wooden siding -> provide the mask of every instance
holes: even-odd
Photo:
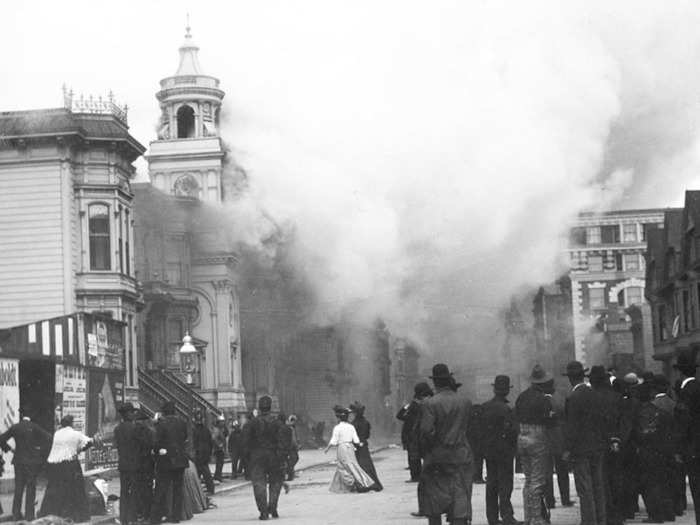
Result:
[[[21,166],[0,166],[0,328],[14,326],[66,314],[65,277],[62,227],[66,211],[62,210],[62,198],[66,193],[66,185],[62,184],[60,164],[56,162]]]

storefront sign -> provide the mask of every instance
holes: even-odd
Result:
[[[89,369],[88,375],[87,435],[93,436],[98,433],[103,443],[102,447],[88,449],[86,468],[89,470],[97,468],[109,468],[116,467],[118,463],[118,455],[113,439],[114,429],[119,422],[118,406],[124,401],[124,373],[104,370]]]

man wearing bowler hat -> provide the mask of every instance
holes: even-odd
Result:
[[[118,454],[118,467],[120,478],[120,490],[119,509],[120,523],[124,525],[135,524],[137,520],[138,500],[138,494],[137,473],[140,461],[139,452],[143,448],[139,440],[140,435],[137,431],[135,420],[136,411],[132,403],[128,402],[121,405],[118,410],[122,420],[114,429],[114,439]]]
[[[483,433],[482,446],[485,459],[487,472],[486,491],[486,512],[488,524],[495,525],[499,524],[499,512],[503,525],[516,525],[511,499],[513,487],[513,468],[518,431],[514,413],[510,406],[507,397],[510,393],[511,387],[509,375],[497,375],[493,384],[494,398],[482,404],[481,416],[483,425]]]
[[[423,469],[418,487],[419,507],[428,517],[429,525],[440,525],[442,521],[442,514],[447,514],[453,525],[465,525],[471,522],[471,494],[473,470],[473,458],[467,439],[471,402],[453,389],[454,381],[447,365],[437,364],[433,367],[431,378],[435,387],[435,395],[423,401],[419,425],[419,433],[424,459]]]
[[[541,365],[535,364],[529,378],[531,386],[520,394],[516,401],[515,408],[516,417],[519,424],[519,434],[517,440],[517,449],[521,459],[525,482],[523,487],[524,521],[529,525],[545,525],[543,514],[544,495],[547,477],[550,469],[549,464],[551,452],[548,441],[548,430],[554,423],[554,413],[550,399],[546,394],[552,389],[553,377],[543,369]]]
[[[695,356],[693,351],[688,350],[678,353],[677,362],[672,366],[679,371],[681,379],[680,400],[682,405],[681,430],[681,440],[685,465],[695,509],[696,524],[700,525],[700,385],[695,377],[697,365]]]
[[[565,429],[565,451],[562,457],[572,463],[576,488],[580,503],[581,525],[602,525],[606,523],[606,504],[603,468],[604,456],[607,446],[607,440],[604,429],[604,419],[597,396],[585,381],[585,376],[587,371],[579,361],[572,361],[567,366],[564,375],[568,377],[572,388],[565,405],[566,424]]]

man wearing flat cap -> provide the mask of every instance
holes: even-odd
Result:
[[[681,425],[681,444],[684,454],[684,461],[689,482],[695,510],[696,524],[700,524],[700,385],[695,377],[697,366],[696,356],[692,350],[679,352],[676,363],[672,366],[679,372],[681,380],[680,395]]]
[[[467,439],[467,432],[471,407],[471,402],[453,389],[454,381],[447,365],[438,363],[433,367],[431,378],[435,387],[435,395],[423,401],[419,426],[421,448],[424,453],[424,463],[418,489],[419,499],[419,507],[428,517],[429,525],[440,525],[442,521],[442,514],[447,514],[453,525],[465,525],[471,522],[471,495],[473,470],[473,458]]]
[[[603,461],[608,442],[604,430],[604,419],[597,396],[585,381],[586,370],[580,362],[572,361],[567,366],[564,375],[568,377],[572,390],[565,403],[565,451],[563,457],[572,462],[576,487],[580,502],[581,525],[600,525],[606,523],[606,505]]]
[[[284,459],[286,452],[284,441],[284,425],[279,418],[271,414],[272,400],[269,396],[262,396],[258,402],[259,414],[250,421],[243,429],[243,440],[250,452],[249,463],[255,499],[260,514],[259,519],[266,520],[278,517],[278,501],[284,478]]]
[[[510,393],[511,387],[509,375],[497,375],[493,384],[494,398],[482,404],[481,419],[483,425],[482,446],[485,459],[487,472],[486,491],[486,512],[488,525],[498,525],[500,516],[502,525],[516,525],[511,499],[513,487],[513,469],[518,431],[514,411],[509,405],[507,397]]]
[[[516,400],[515,409],[516,416],[519,426],[519,434],[517,440],[517,450],[520,456],[525,480],[523,488],[524,522],[530,525],[545,525],[545,520],[543,516],[543,508],[546,480],[550,469],[549,465],[551,453],[548,438],[548,432],[554,423],[554,413],[551,401],[547,394],[552,390],[554,381],[551,375],[545,371],[541,365],[535,364],[529,378],[531,386],[520,394]]]

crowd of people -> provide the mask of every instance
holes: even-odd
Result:
[[[695,509],[696,524],[700,522],[700,384],[695,380],[696,366],[691,353],[680,353],[674,366],[681,376],[673,389],[664,375],[647,373],[619,376],[599,365],[587,370],[579,361],[570,362],[563,373],[570,385],[563,403],[557,399],[554,376],[537,364],[529,376],[530,385],[510,406],[510,377],[500,374],[493,382],[494,398],[476,407],[457,392],[460,386],[444,363],[433,366],[434,391],[427,383],[416,384],[414,399],[400,410],[397,416],[403,423],[402,437],[412,481],[418,483],[418,510],[411,515],[428,518],[429,525],[441,524],[444,514],[453,525],[472,523],[471,493],[473,481],[482,477],[477,455],[484,459],[486,467],[486,518],[489,525],[523,525],[515,518],[511,501],[516,460],[521,466],[525,479],[523,488],[524,524],[543,525],[550,523],[550,510],[555,507],[553,473],[557,474],[561,505],[574,506],[569,491],[569,472],[573,472],[582,525],[619,525],[640,513],[640,496],[646,513],[644,523],[672,521],[686,511],[686,477],[689,483]]]

